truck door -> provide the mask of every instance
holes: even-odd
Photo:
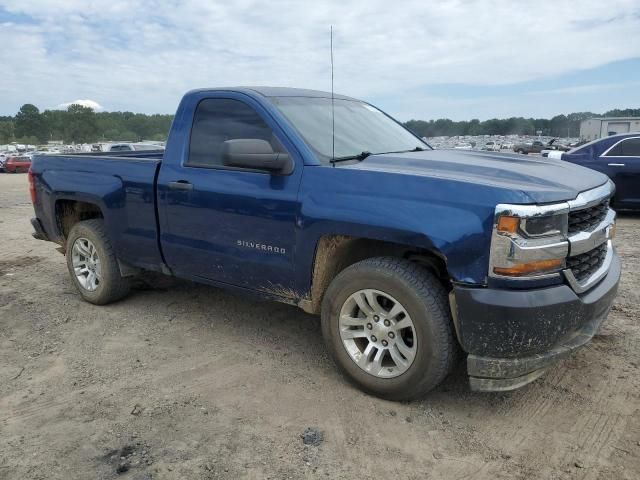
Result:
[[[204,279],[245,287],[250,289],[283,292],[293,287],[296,228],[296,221],[299,210],[297,195],[303,164],[298,153],[274,120],[258,103],[243,95],[221,92],[219,97],[209,95],[198,102],[192,115],[193,120],[190,137],[186,135],[188,145],[180,159],[164,159],[158,181],[158,190],[161,246],[168,265],[176,275],[187,278]],[[294,161],[294,171],[287,175],[227,166],[223,165],[221,155],[224,140],[259,139],[268,141],[276,152],[288,153]]]
[[[640,136],[623,139],[614,145],[601,156],[599,160],[604,167],[606,164],[606,174],[612,179],[616,186],[615,200],[619,208],[636,208],[640,207]]]

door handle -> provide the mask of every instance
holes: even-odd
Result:
[[[623,163],[609,163],[608,166],[623,167],[626,165]]]
[[[193,185],[189,182],[185,180],[178,180],[180,181],[168,182],[168,188],[174,190],[193,190]]]

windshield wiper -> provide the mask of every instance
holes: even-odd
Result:
[[[378,155],[396,153],[416,152],[420,151],[424,151],[427,149],[417,146],[415,148],[408,150],[396,151],[375,153],[375,154],[368,151],[364,151],[358,154],[354,155],[333,158],[329,161],[334,165],[338,162],[344,161],[355,160],[359,160],[361,161],[372,155]]]
[[[338,157],[331,159],[331,163],[334,164],[337,162],[352,160],[363,160],[369,156],[373,154],[372,153],[368,151],[364,151],[356,155],[352,155],[348,156]]]
[[[384,152],[388,154],[393,153],[406,153],[411,152],[426,151],[426,149],[419,146],[416,146],[415,148],[408,150],[396,151],[388,152]]]
[[[404,153],[415,152],[424,151],[428,150],[419,146],[416,146],[414,149],[396,151],[380,152],[375,154],[378,155],[395,154],[398,153]]]

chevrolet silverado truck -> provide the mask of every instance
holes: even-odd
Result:
[[[30,191],[35,210],[34,237],[60,244],[74,285],[86,301],[100,305],[120,300],[128,294],[132,277],[145,269],[292,304],[321,317],[321,330],[328,349],[339,368],[363,390],[391,400],[419,398],[443,381],[463,351],[472,390],[503,391],[518,388],[538,378],[550,365],[589,342],[609,312],[619,281],[621,267],[613,246],[615,212],[608,206],[615,187],[604,174],[559,160],[475,151],[435,150],[373,105],[344,96],[308,90],[265,87],[192,90],[179,105],[164,152],[124,152],[89,155],[36,156],[29,175]]]

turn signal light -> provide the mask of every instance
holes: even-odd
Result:
[[[520,218],[512,216],[500,216],[498,222],[497,227],[497,231],[501,233],[506,233],[515,234],[518,230],[520,223]]]
[[[563,263],[563,259],[553,259],[549,260],[544,260],[527,263],[516,264],[510,267],[494,267],[494,273],[507,276],[519,276],[528,275],[534,273],[543,273],[556,270],[562,267]]]

